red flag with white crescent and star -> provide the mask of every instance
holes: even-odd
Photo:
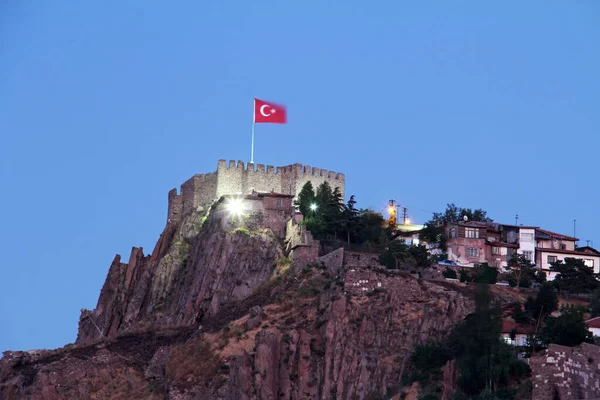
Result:
[[[255,98],[254,101],[254,123],[272,123],[285,124],[287,121],[286,106],[260,100]]]

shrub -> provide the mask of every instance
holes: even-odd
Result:
[[[229,365],[225,364],[223,364],[219,367],[221,371],[225,372],[229,372],[230,368]]]
[[[181,387],[191,387],[197,382],[206,380],[215,375],[219,361],[219,356],[212,351],[210,344],[198,338],[196,338],[184,344],[177,345],[171,348],[170,355],[166,365],[166,376],[177,385]]]
[[[431,340],[423,344],[416,346],[411,356],[411,360],[417,369],[430,372],[443,366],[447,361],[451,359],[451,351],[441,342]]]
[[[446,269],[442,274],[445,278],[456,279],[457,279],[457,275],[456,272],[448,267],[446,267]]]

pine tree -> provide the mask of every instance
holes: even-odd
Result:
[[[585,265],[583,260],[572,258],[565,258],[564,262],[560,261],[553,263],[550,269],[559,273],[558,274],[553,282],[556,287],[559,291],[565,291],[573,293],[587,293],[591,292],[598,287],[599,284],[592,268]]]
[[[343,212],[343,226],[346,233],[347,239],[347,243],[350,244],[351,240],[351,236],[355,235],[355,231],[358,226],[359,218],[359,211],[355,208],[356,203],[355,196],[351,195]]]
[[[307,181],[303,186],[301,190],[295,203],[301,213],[306,217],[309,216],[310,206],[315,203],[315,193],[311,181]]]

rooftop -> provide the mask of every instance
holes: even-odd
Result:
[[[505,333],[508,334],[515,330],[517,334],[527,334],[533,332],[533,327],[529,326],[521,326],[519,325],[515,322],[511,320],[507,319],[503,319],[502,322],[501,333]]]
[[[563,254],[582,255],[586,255],[590,256],[591,255],[600,255],[600,252],[596,251],[593,253],[589,251],[571,250],[567,250],[551,248],[536,247],[536,250],[546,253],[559,253]]]
[[[539,238],[544,238],[544,236],[551,238],[562,240],[574,241],[578,241],[580,239],[573,237],[546,230],[540,228],[536,228],[536,238],[541,237]]]
[[[500,224],[504,227],[515,228],[532,229],[537,229],[540,227],[534,226],[517,225],[507,224]]]
[[[589,319],[586,321],[585,322],[589,329],[590,328],[600,328],[600,317],[596,317]]]
[[[424,225],[412,224],[397,224],[397,230],[401,232],[414,232],[422,230],[425,226]]]

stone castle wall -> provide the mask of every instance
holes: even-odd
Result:
[[[261,164],[245,163],[241,161],[233,161],[219,160],[216,171],[211,173],[197,174],[185,182],[181,187],[181,195],[173,190],[169,192],[169,207],[168,220],[175,222],[188,215],[194,210],[206,210],[213,201],[224,195],[247,195],[253,191],[282,193],[296,196],[306,182],[311,181],[315,189],[324,182],[328,182],[333,189],[338,187],[343,196],[345,188],[345,178],[344,174],[303,165],[299,164],[277,167]]]
[[[531,358],[530,363],[532,374],[533,391],[532,398],[537,400],[600,399],[600,347],[585,342],[576,347],[568,347],[554,344],[550,344],[543,354]]]

